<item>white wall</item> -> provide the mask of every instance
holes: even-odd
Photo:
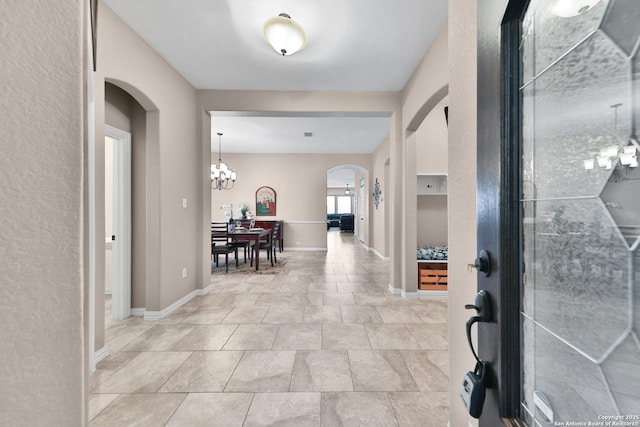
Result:
[[[0,153],[0,271],[0,426],[78,426],[85,425],[87,388],[84,315],[83,234],[83,162],[87,103],[83,83],[87,77],[85,66],[85,2],[78,0],[55,0],[47,1],[0,1],[1,30],[0,79]]]

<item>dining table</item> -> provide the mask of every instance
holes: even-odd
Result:
[[[246,240],[253,241],[254,247],[256,248],[255,255],[255,266],[256,272],[259,268],[259,258],[260,250],[258,249],[260,244],[260,239],[268,235],[270,230],[261,228],[249,228],[237,227],[232,231],[228,232],[228,236],[234,240]]]

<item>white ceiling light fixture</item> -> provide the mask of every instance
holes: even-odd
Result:
[[[306,36],[303,28],[286,13],[281,13],[279,16],[270,18],[265,22],[263,30],[265,39],[274,49],[278,53],[283,56],[289,56],[303,49],[306,45]]]
[[[218,164],[211,164],[211,183],[212,189],[225,190],[230,190],[234,185],[237,177],[237,173],[231,170],[226,163],[222,162],[221,157],[221,139],[222,133],[216,133],[219,137],[219,155]]]

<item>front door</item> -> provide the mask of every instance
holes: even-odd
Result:
[[[637,126],[640,122],[640,3],[636,0],[491,0],[478,3],[478,250],[488,251],[493,269],[489,276],[479,273],[478,287],[489,292],[493,310],[491,321],[478,327],[479,356],[489,364],[488,392],[479,425],[492,427],[508,420],[533,425],[640,425],[640,304],[638,247],[640,243],[640,176]]]

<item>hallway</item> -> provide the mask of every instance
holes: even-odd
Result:
[[[447,300],[408,300],[388,293],[388,263],[369,252],[350,233],[328,232],[328,252],[283,252],[276,257],[285,264],[277,274],[233,274],[234,265],[230,265],[229,275],[212,274],[212,291],[204,297],[198,297],[160,321],[145,321],[137,317],[115,322],[107,317],[107,346],[111,355],[98,364],[97,370],[90,378],[90,414],[91,426],[333,426],[446,426],[449,415]]]

